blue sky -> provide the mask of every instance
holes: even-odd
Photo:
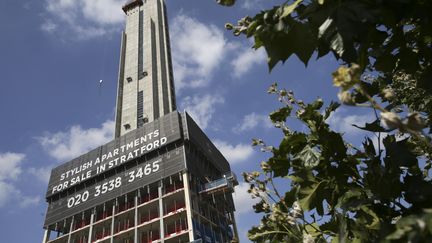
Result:
[[[107,142],[112,139],[120,39],[120,32],[124,24],[123,12],[120,7],[124,1],[116,0],[51,0],[31,1],[1,0],[0,5],[0,68],[1,72],[0,105],[0,233],[4,242],[28,243],[41,241],[43,233],[42,227],[46,205],[44,197],[51,168]],[[277,4],[284,1],[239,0],[237,6],[230,8],[221,7],[212,0],[167,0],[178,108],[189,112],[230,161],[233,169],[240,176],[241,172],[256,170],[266,155],[250,147],[251,138],[264,138],[270,144],[276,144],[280,136],[279,131],[271,126],[267,114],[279,106],[277,100],[265,92],[272,82],[279,82],[281,86],[294,90],[297,97],[309,101],[319,97],[336,100],[337,89],[331,86],[331,74],[337,67],[336,61],[331,57],[311,62],[307,69],[294,56],[283,65],[279,65],[269,74],[264,50],[252,51],[251,42],[243,37],[235,37],[223,27],[226,22],[234,22],[247,14],[252,15],[263,8]],[[246,242],[246,232],[254,224],[259,224],[259,217],[253,213],[251,207],[253,203],[246,191],[247,185],[241,182],[235,195],[237,207],[237,220],[242,242]],[[353,114],[342,108],[330,120],[334,128],[352,138],[360,135],[350,124],[363,120],[372,121],[370,114],[361,112]]]

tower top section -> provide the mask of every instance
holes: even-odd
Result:
[[[143,5],[143,1],[141,0],[131,0],[127,2],[122,8],[125,13],[129,10],[134,8],[138,6],[142,6]]]
[[[141,127],[146,123],[150,122],[164,115],[176,110],[175,94],[168,27],[167,17],[165,5],[163,0],[133,0],[128,2],[122,8],[126,15],[126,25],[122,37],[118,85],[116,117],[115,137],[119,137],[131,131]]]

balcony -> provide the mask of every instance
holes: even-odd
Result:
[[[147,224],[143,224],[139,226],[138,227],[138,242],[141,243],[151,243],[160,242],[160,225],[159,221],[155,221]]]
[[[167,239],[175,237],[183,234],[187,232],[188,232],[188,228],[187,221],[185,215],[184,215],[177,218],[170,220],[169,221],[165,223],[165,239]]]
[[[175,192],[183,188],[184,186],[182,182],[178,182],[174,184],[166,187],[165,190],[165,195],[167,195],[171,193]]]
[[[90,219],[85,219],[87,220],[81,220],[75,223],[74,228],[73,226],[73,231],[75,231],[83,228],[89,225],[90,225]]]
[[[99,231],[95,233],[95,236],[93,241],[91,242],[98,242],[99,240],[103,240],[103,239],[111,236],[111,232],[107,230],[108,231],[103,232],[105,231]]]
[[[133,218],[126,218],[128,219],[124,219],[116,223],[114,231],[115,235],[116,234],[120,232],[125,231],[134,227],[134,222]]]
[[[157,190],[156,192],[152,192],[149,194],[145,194],[140,198],[138,203],[139,205],[147,203],[154,200],[155,199],[159,197]]]
[[[104,221],[102,220],[94,224],[93,229],[92,243],[93,242],[101,242],[111,236],[111,224],[112,222],[108,220]]]
[[[125,203],[121,205],[120,204],[116,210],[116,213],[120,213],[128,210],[134,207],[134,203],[132,200],[131,202]]]

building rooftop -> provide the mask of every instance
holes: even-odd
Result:
[[[129,10],[137,6],[141,6],[143,5],[143,1],[141,0],[131,0],[127,2],[122,8],[125,13]]]

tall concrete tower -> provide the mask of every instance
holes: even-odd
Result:
[[[122,42],[120,60],[116,116],[115,137],[118,137],[145,124],[173,111],[176,110],[175,95],[172,66],[170,46],[166,8],[163,0],[131,0],[122,8],[126,15],[126,26],[125,30],[122,34]]]
[[[167,21],[164,0],[132,0],[122,8],[126,15],[126,27],[122,35],[118,88],[115,139],[53,169],[51,173],[46,196],[48,206],[44,224],[45,233],[42,243],[186,243],[191,242],[220,243],[235,242],[238,236],[234,214],[235,208],[232,194],[238,182],[228,162],[211,141],[187,113],[178,113],[176,109]]]

